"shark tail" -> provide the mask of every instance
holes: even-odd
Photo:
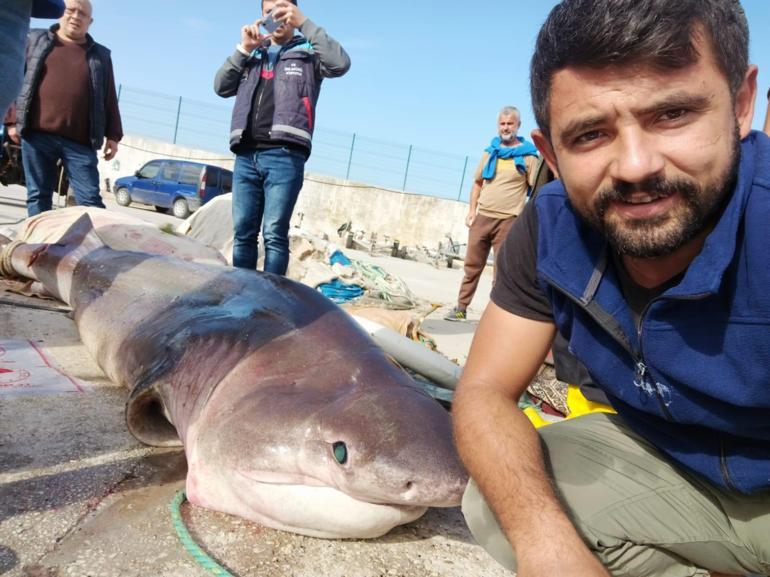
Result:
[[[72,273],[79,262],[89,253],[106,246],[96,231],[88,214],[82,214],[64,233],[59,240],[54,243],[34,244],[16,240],[11,242],[4,243],[0,240],[0,276],[8,278],[23,278],[41,282],[48,292],[69,304],[69,290],[71,286]]]

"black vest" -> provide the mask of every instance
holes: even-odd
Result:
[[[98,151],[104,143],[106,127],[106,113],[105,102],[107,90],[106,84],[107,70],[111,65],[110,50],[95,42],[88,34],[86,56],[89,68],[91,103],[89,123],[91,148]],[[26,68],[24,80],[20,94],[16,101],[17,107],[17,127],[20,134],[24,137],[26,126],[29,122],[29,117],[32,101],[39,84],[44,61],[53,48],[55,40],[55,32],[58,28],[58,23],[47,30],[35,29],[31,30],[28,39]]]

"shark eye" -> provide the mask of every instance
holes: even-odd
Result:
[[[344,442],[338,441],[333,444],[333,451],[334,457],[337,462],[342,465],[346,463],[348,457],[348,453],[346,445]]]

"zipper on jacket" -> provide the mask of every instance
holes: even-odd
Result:
[[[586,302],[574,296],[551,278],[543,274],[548,283],[581,308],[625,350],[630,354],[635,365],[635,376],[634,383],[637,387],[645,389],[653,388],[663,415],[667,421],[675,421],[660,393],[659,388],[651,380],[648,368],[644,360],[642,341],[642,332],[643,320],[651,305],[662,297],[655,297],[648,302],[640,315],[637,331],[638,350],[634,349],[618,326],[617,330],[612,330],[607,324]],[[707,297],[709,293],[704,293],[688,297],[674,297],[681,300],[696,300]],[[610,317],[615,322],[614,317]]]
[[[735,491],[737,491],[737,488],[732,480],[728,469],[726,452],[725,449],[724,437],[720,435],[720,468],[723,480],[728,489]]]
[[[258,100],[256,104],[256,113],[253,117],[253,121],[259,120],[260,108],[261,103],[265,90],[265,82],[261,75],[262,68],[264,68],[265,60],[269,61],[269,57],[266,51],[263,58],[263,59],[258,82],[258,87],[259,93]],[[280,48],[273,64],[273,76],[271,80],[273,94],[273,98],[275,98],[275,84],[277,77],[278,66],[285,51],[291,46],[285,45]],[[271,120],[271,127],[268,131],[268,137],[272,139],[272,126],[274,123],[274,116]]]
[[[252,117],[252,123],[257,124],[260,117],[260,108],[265,89],[264,84],[262,82],[260,87],[259,85],[259,91],[258,98],[256,104],[256,108],[255,112]]]
[[[645,391],[649,388],[653,389],[661,411],[668,421],[673,421],[675,420],[669,410],[657,384],[653,383],[647,367],[644,361],[644,357],[642,336],[644,319],[651,305],[661,297],[656,297],[647,302],[639,317],[637,328],[638,356],[636,360],[637,370],[637,376],[634,382]],[[636,379],[640,379],[638,384]]]
[[[664,297],[658,296],[649,301],[645,306],[640,315],[637,328],[637,337],[639,349],[637,363],[637,378],[649,378],[649,373],[644,362],[643,339],[642,341],[643,325],[644,319],[652,304]],[[654,389],[662,411],[668,420],[673,421],[675,420],[668,409],[657,385],[655,385]],[[670,300],[700,300],[707,297],[709,293],[700,293],[695,295],[687,296],[665,297]]]

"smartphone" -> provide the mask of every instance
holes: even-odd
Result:
[[[270,11],[263,19],[260,25],[266,32],[267,34],[271,34],[280,27],[282,23],[274,19]]]

